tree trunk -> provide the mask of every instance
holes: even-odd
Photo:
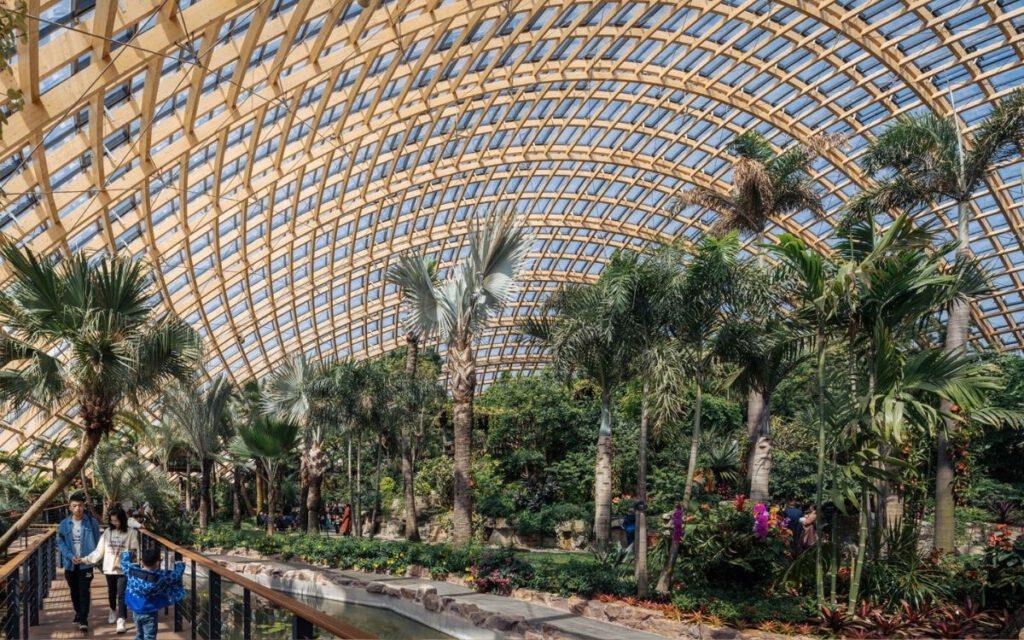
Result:
[[[742,462],[745,467],[746,476],[749,485],[752,480],[753,473],[751,463],[757,442],[757,438],[759,421],[763,406],[763,400],[761,395],[758,391],[751,389],[748,393],[747,397],[746,422],[746,448]]]
[[[642,598],[646,597],[648,589],[647,548],[647,525],[646,521],[647,501],[647,451],[649,424],[648,405],[648,381],[644,379],[641,403],[640,431],[638,437],[638,459],[636,497],[637,495],[635,551],[635,568],[634,573],[637,586],[637,595]]]
[[[935,530],[934,548],[946,552],[955,551],[954,535],[955,531],[955,520],[953,487],[955,476],[949,444],[950,437],[959,429],[957,420],[947,418],[938,430],[936,441]],[[970,302],[956,299],[950,306],[944,348],[946,352],[959,352],[965,349],[970,319]],[[966,257],[970,255],[970,242],[969,225],[971,209],[969,201],[965,200],[958,203],[958,215],[957,238],[959,245],[957,251],[957,257]],[[948,414],[953,409],[950,402],[943,400],[940,408]],[[963,171],[961,158],[961,172]]]
[[[322,472],[311,472],[309,475],[307,499],[307,520],[306,531],[308,535],[319,535],[320,531],[320,526],[321,503],[323,475]]]
[[[347,439],[347,454],[346,461],[347,477],[349,492],[349,505],[351,513],[350,519],[354,521],[354,511],[356,502],[356,490],[354,481],[353,468],[352,436],[350,434]],[[353,533],[356,530],[354,522],[352,526]]]
[[[372,539],[378,532],[377,522],[381,503],[380,497],[381,461],[382,446],[378,440],[377,447],[375,465],[374,492],[374,499],[371,512],[370,529],[369,534]]]
[[[242,471],[240,467],[234,465],[232,480],[232,506],[233,510],[232,515],[232,525],[234,530],[240,530],[243,516],[242,493],[242,478],[241,480]]]
[[[209,524],[211,512],[210,495],[210,481],[212,461],[205,459],[200,460],[199,517],[199,527],[201,531],[205,531]]]
[[[102,429],[92,429],[85,432],[78,450],[67,466],[45,491],[31,504],[17,521],[0,536],[0,553],[4,552],[11,544],[40,514],[47,507],[51,501],[63,492],[64,488],[70,484],[84,467],[98,445],[103,433]]]
[[[408,541],[420,541],[415,493],[415,473],[413,455],[413,431],[410,425],[403,422],[400,428],[401,448],[401,469],[403,482],[404,500],[404,535]],[[407,335],[406,374],[410,380],[415,380],[418,362],[419,341],[417,336],[411,333]],[[410,409],[415,409],[410,402]]]
[[[612,415],[611,410],[612,390],[602,390],[600,422],[596,453],[594,479],[595,512],[593,533],[594,537],[594,546],[599,552],[604,551],[607,547],[610,536],[611,504],[612,492]]]
[[[752,502],[758,502],[767,503],[770,498],[769,484],[770,480],[772,445],[770,430],[770,397],[762,393],[758,393],[760,399],[754,438],[754,446],[752,450],[749,464],[750,482],[750,488],[749,495]]]
[[[449,345],[449,356],[450,374],[453,380],[454,476],[453,542],[457,545],[465,545],[471,541],[472,531],[472,513],[473,509],[471,479],[471,442],[473,422],[473,404],[476,380],[475,365],[475,356],[472,345],[468,340],[461,344],[453,343]]]
[[[309,467],[308,458],[308,451],[304,451],[300,457],[299,473],[300,489],[298,520],[298,529],[301,531],[307,531],[309,518],[308,503],[310,487]]]
[[[267,486],[267,511],[266,534],[269,536],[273,536],[275,532],[276,501],[277,497],[276,478],[276,473],[272,472],[268,469]]]
[[[858,602],[860,585],[866,549],[868,527],[869,493],[867,481],[861,481],[861,498],[860,511],[858,515],[858,544],[851,576],[847,610],[853,611]]]
[[[257,471],[255,475],[255,498],[256,502],[255,509],[255,513],[258,514],[264,510],[265,502],[265,488],[263,478],[259,472]]]
[[[822,509],[824,490],[824,476],[826,433],[825,386],[825,362],[826,340],[823,323],[819,323],[816,339],[816,404],[818,428],[817,445],[817,460],[815,505],[817,516],[816,523],[824,524],[824,517]],[[815,546],[815,582],[817,603],[819,607],[824,604],[824,578],[822,552],[822,546],[823,538],[822,531],[824,527],[819,525]],[[830,527],[830,532],[834,533]]]
[[[186,456],[185,490],[185,508],[187,513],[191,514],[193,511],[192,505],[191,484],[191,468],[190,459]]]
[[[362,511],[361,507],[362,491],[361,460],[362,444],[361,434],[357,436],[355,451],[355,499],[353,509],[354,518],[353,521],[353,529],[355,537],[362,537],[363,533],[362,528]]]
[[[690,450],[682,504],[683,529],[685,533],[686,517],[689,509],[693,485],[693,479],[696,467],[702,424],[702,372],[699,366],[695,377],[696,387],[694,410],[693,425]],[[659,594],[668,594],[680,543],[676,541],[673,534],[668,560],[659,578],[656,589]],[[698,349],[698,358],[703,359],[702,349]]]

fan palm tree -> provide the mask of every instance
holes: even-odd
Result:
[[[45,258],[28,249],[5,244],[0,249],[13,278],[0,294],[0,321],[9,331],[0,337],[0,399],[10,407],[28,402],[53,411],[70,401],[78,405],[78,425],[84,432],[76,454],[48,488],[0,538],[0,551],[4,550],[76,476],[94,452],[102,437],[115,429],[115,417],[123,406],[157,394],[167,381],[189,379],[200,362],[201,348],[197,332],[175,316],[155,314],[151,271],[143,263],[120,257],[74,255],[67,259]]]
[[[403,421],[399,429],[401,465],[404,499],[404,516],[405,538],[410,541],[420,541],[414,483],[415,471],[413,459],[413,433],[412,424],[408,421]],[[397,286],[403,293],[414,288],[419,283],[432,282],[432,286],[436,286],[437,261],[423,254],[410,254],[401,257],[388,271],[388,281]],[[410,383],[409,392],[416,386],[421,337],[414,327],[406,327],[406,348],[405,373]],[[411,392],[406,398],[409,403],[408,408],[411,414],[416,411],[415,400],[417,395]]]
[[[988,117],[967,134],[956,113],[945,118],[929,113],[901,116],[873,141],[863,159],[864,166],[869,172],[883,177],[880,183],[861,194],[852,205],[856,210],[871,207],[907,209],[939,200],[953,201],[957,211],[957,256],[962,259],[970,254],[970,224],[972,199],[998,164],[1020,153],[1024,136],[1024,90],[1017,90],[997,103]],[[956,427],[956,420],[948,419],[936,435],[935,542],[936,549],[950,551],[954,549],[953,466],[949,451],[949,435]],[[950,352],[965,349],[970,315],[970,298],[958,298],[951,303],[946,322],[945,348]],[[943,408],[948,414],[950,405]]]
[[[236,457],[257,459],[266,474],[268,490],[266,534],[274,535],[277,500],[277,480],[280,467],[291,454],[299,439],[299,426],[292,422],[264,415],[257,418],[251,424],[239,426],[237,437],[230,443],[229,450]]]
[[[301,505],[304,516],[300,516],[300,526],[304,525],[308,533],[315,535],[319,533],[319,514],[321,510],[321,488],[328,461],[324,449],[324,441],[329,431],[337,422],[336,409],[331,405],[338,401],[338,394],[330,365],[325,363],[310,363],[302,356],[297,356],[282,364],[267,382],[263,390],[264,406],[267,412],[300,425],[302,429],[302,450],[300,458],[300,476],[304,485],[302,494],[307,500]]]
[[[566,284],[548,298],[542,311],[527,320],[522,328],[527,338],[537,341],[549,351],[556,367],[565,374],[580,374],[594,385],[600,397],[601,408],[597,442],[594,478],[595,511],[593,528],[594,546],[598,551],[607,548],[610,531],[612,488],[612,407],[614,395],[620,387],[632,377],[638,363],[641,337],[637,320],[645,314],[647,298],[639,294],[639,257],[634,253],[615,252],[595,284]]]
[[[108,439],[98,447],[91,461],[92,477],[95,486],[103,496],[103,516],[109,513],[111,507],[126,500],[132,500],[138,503],[148,503],[155,508],[170,501],[175,494],[168,477],[162,470],[154,470],[141,458],[136,454],[136,449],[130,444]]]
[[[454,491],[453,538],[456,545],[470,542],[471,532],[472,498],[470,483],[471,435],[473,420],[473,401],[476,385],[476,367],[473,340],[478,331],[485,327],[494,313],[510,300],[516,281],[532,241],[510,213],[499,212],[489,215],[472,229],[469,244],[469,256],[454,268],[454,273],[445,282],[435,283],[431,277],[429,269],[423,269],[407,282],[403,282],[403,296],[408,310],[404,322],[407,332],[423,337],[437,333],[447,345],[447,360],[454,406],[454,462],[455,472]]]
[[[205,530],[212,516],[211,475],[216,458],[223,450],[224,444],[231,435],[231,425],[228,414],[228,405],[233,389],[225,376],[221,375],[213,380],[204,392],[189,383],[171,385],[164,394],[161,403],[164,420],[173,425],[179,433],[179,437],[196,457],[200,463],[199,528]]]
[[[703,238],[686,264],[683,273],[672,290],[669,308],[674,311],[669,319],[669,330],[680,349],[685,352],[692,378],[695,395],[692,409],[693,419],[690,449],[682,502],[683,517],[689,509],[702,431],[702,409],[704,385],[715,354],[713,347],[715,336],[723,321],[723,307],[730,298],[735,279],[736,261],[739,245],[736,233],[731,233],[718,237],[710,236]],[[668,560],[659,578],[656,588],[659,593],[667,593],[678,552],[678,541],[673,537]]]

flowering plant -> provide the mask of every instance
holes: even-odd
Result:
[[[733,504],[736,511],[743,511],[745,507],[745,504],[748,498],[743,494],[737,494],[734,499]]]
[[[759,503],[754,506],[753,512],[754,518],[754,534],[758,539],[763,541],[768,537],[770,529],[769,518],[769,514],[767,509],[764,504]]]

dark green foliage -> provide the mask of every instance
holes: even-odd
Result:
[[[580,519],[588,522],[592,517],[592,509],[582,505],[567,503],[558,503],[543,506],[536,510],[525,510],[518,513],[515,518],[513,524],[517,533],[528,535],[534,534],[553,535],[558,524],[571,520]]]
[[[697,612],[717,617],[727,624],[741,626],[754,626],[767,621],[796,624],[807,621],[811,617],[810,610],[812,603],[804,598],[787,594],[771,594],[767,595],[749,590],[743,585],[734,585],[730,587],[688,589],[677,592],[672,599],[672,604],[684,612]]]

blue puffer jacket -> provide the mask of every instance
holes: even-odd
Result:
[[[172,570],[148,570],[131,561],[131,552],[123,552],[121,556],[121,568],[127,579],[125,591],[125,606],[136,614],[147,614],[177,603],[184,599],[185,593],[182,578],[185,567],[183,562],[177,562]]]
[[[72,533],[72,517],[68,516],[59,524],[57,534],[57,543],[61,556],[63,569],[71,571],[74,567],[72,560],[74,553],[74,549]],[[100,529],[97,520],[87,512],[83,517],[83,524],[80,556],[84,557],[90,553],[96,548],[100,535]],[[81,568],[88,568],[92,565],[80,564]]]

